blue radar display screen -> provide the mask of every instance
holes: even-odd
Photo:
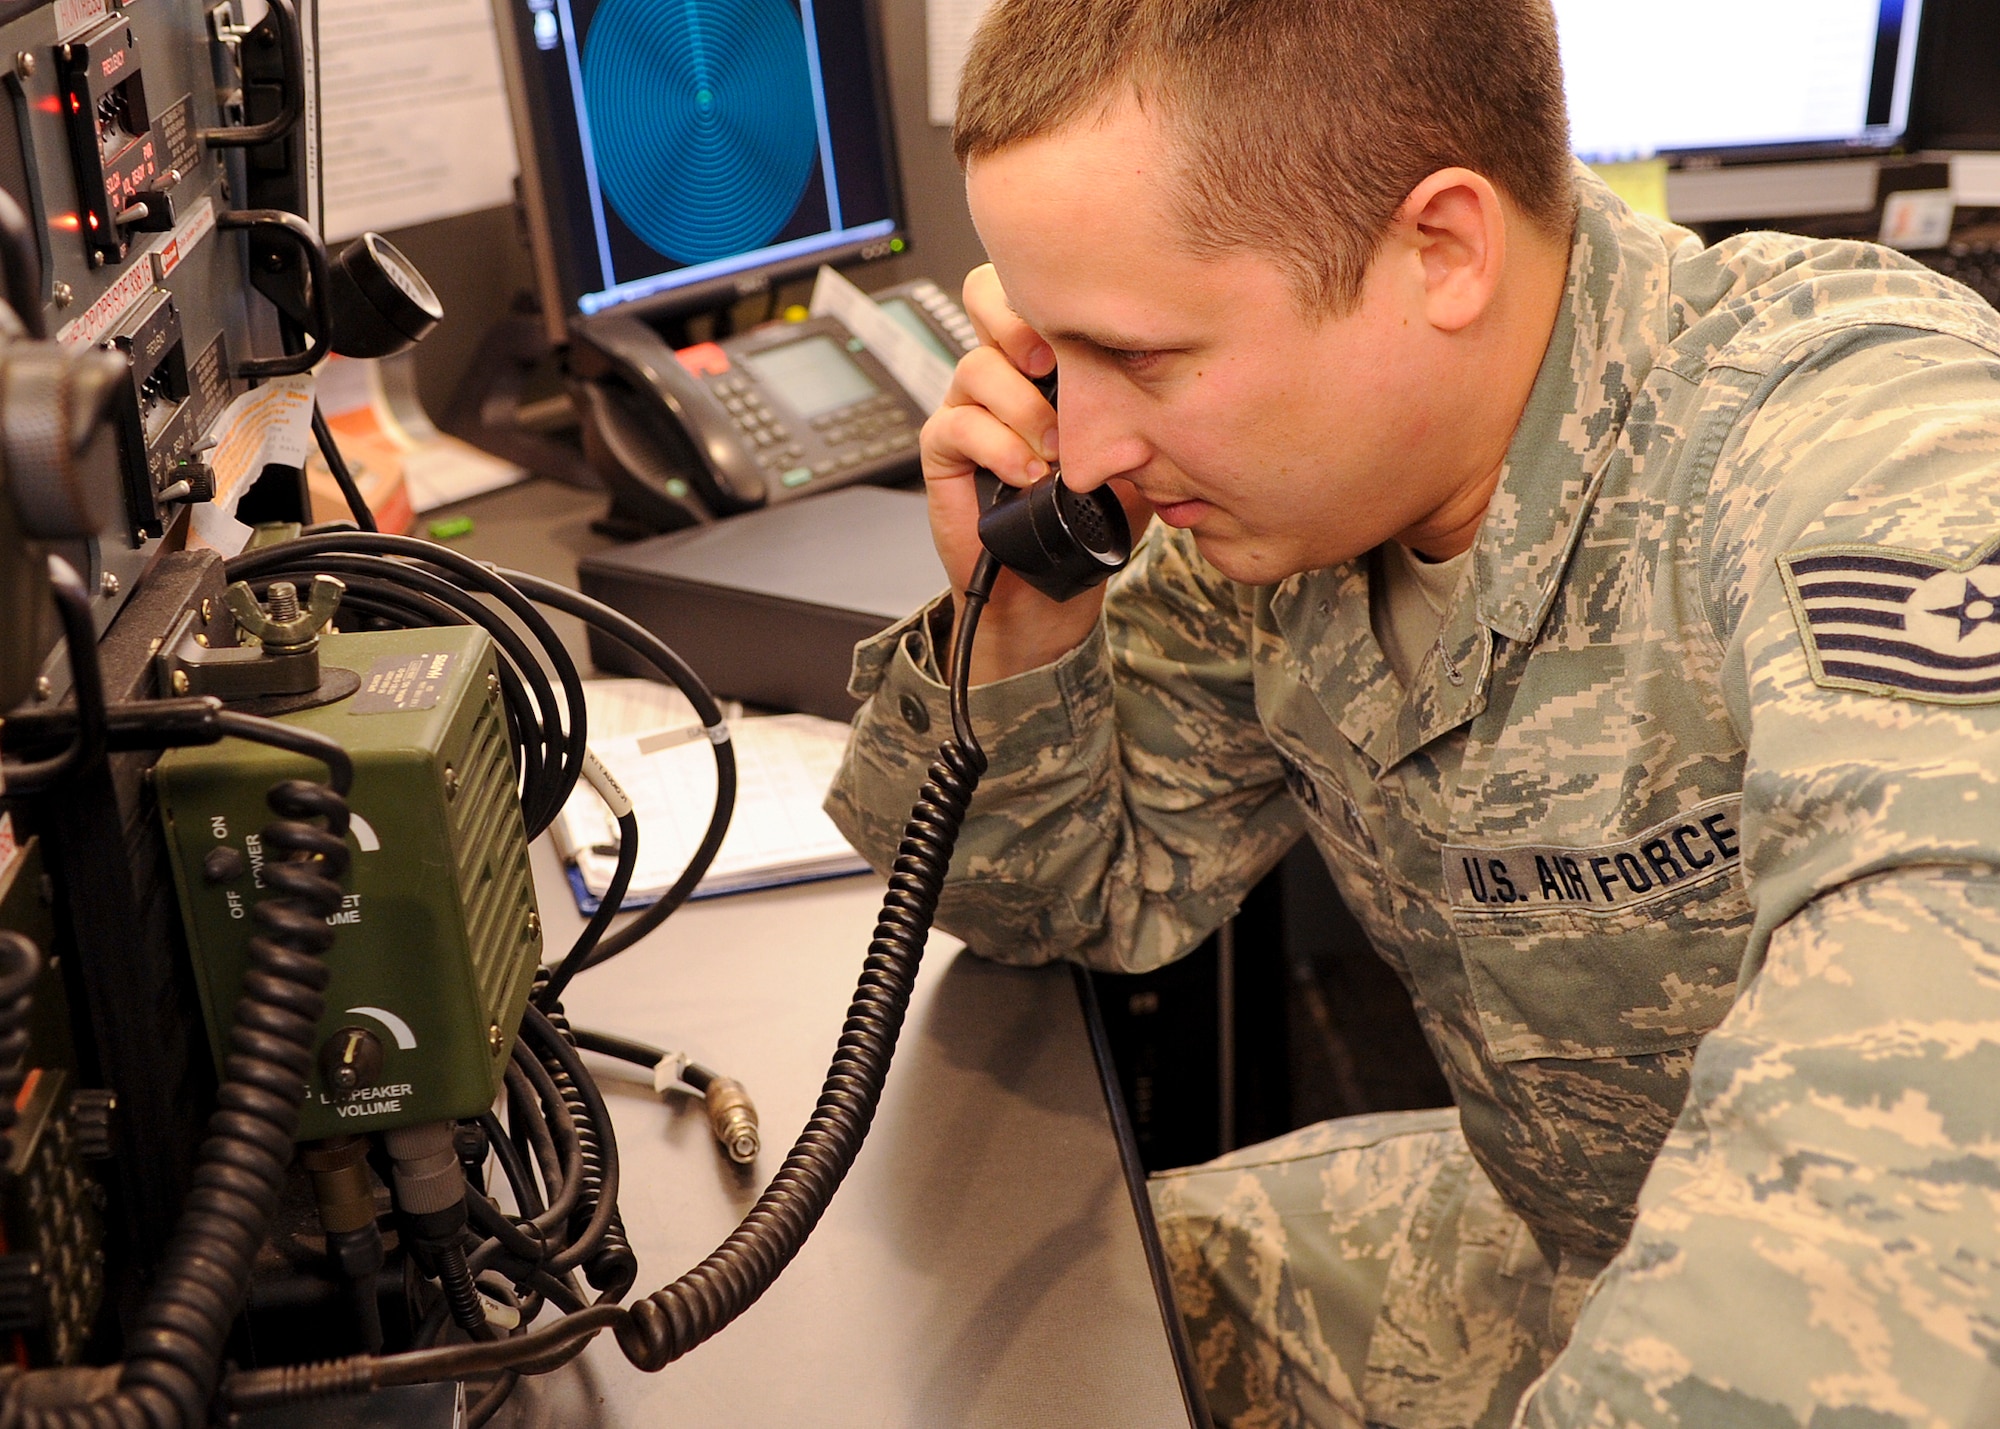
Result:
[[[713,309],[828,262],[841,263],[899,252],[901,231],[877,37],[867,0],[510,0],[512,85],[535,142],[519,146],[545,301],[551,311],[582,317],[630,306],[636,316]]]
[[[583,43],[583,86],[591,116],[616,116],[615,122],[594,126],[596,157],[604,194],[633,232],[659,253],[685,265],[710,261],[764,245],[776,236],[797,207],[814,169],[818,143],[812,76],[800,16],[786,0],[678,0],[607,0],[597,10]]]

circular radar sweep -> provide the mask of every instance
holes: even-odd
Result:
[[[656,251],[684,265],[709,261],[764,246],[780,231],[797,206],[813,170],[818,141],[813,95],[800,15],[787,0],[606,0],[596,11],[583,44],[582,69],[593,147],[604,191],[628,227]]]

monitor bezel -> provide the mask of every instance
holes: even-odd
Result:
[[[891,229],[864,239],[851,239],[626,301],[614,302],[587,314],[580,306],[581,296],[590,291],[556,237],[544,172],[555,165],[551,128],[530,97],[521,24],[522,0],[491,0],[519,163],[519,190],[545,328],[553,344],[566,344],[570,324],[596,317],[625,316],[654,321],[713,311],[817,271],[822,265],[842,265],[891,257],[909,250],[907,220],[879,4],[874,0],[858,0],[876,105],[877,137],[884,163]]]

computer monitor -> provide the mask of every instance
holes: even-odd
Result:
[[[1927,0],[1912,135],[1913,143],[1929,150],[2000,151],[2000,8],[1990,0]]]
[[[611,311],[657,317],[716,307],[827,263],[887,255],[903,245],[880,45],[866,0],[494,0],[521,158],[523,192],[545,314],[558,330],[569,318]]]
[[[1682,0],[1670,7],[1634,4],[1632,0],[1554,0],[1562,48],[1574,152],[1593,162],[1665,157],[1678,161],[1748,161],[1885,151],[1900,144],[1909,125],[1922,0]]]

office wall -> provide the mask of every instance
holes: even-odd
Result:
[[[910,252],[854,273],[864,287],[879,288],[920,276],[931,276],[955,296],[966,272],[984,260],[964,204],[962,180],[950,151],[949,131],[928,124],[924,0],[879,0],[900,173],[911,242]],[[533,293],[533,272],[513,209],[499,208],[417,226],[388,234],[435,287],[445,308],[446,319],[416,352],[418,388],[428,411],[441,414],[472,362],[487,331],[521,294]]]
[[[965,207],[962,178],[950,151],[949,130],[931,126],[927,119],[927,64],[924,0],[879,0],[895,120],[895,135],[913,251],[879,267],[885,278],[876,284],[872,267],[863,285],[880,286],[920,275],[932,277],[955,296],[966,272],[985,259]]]

